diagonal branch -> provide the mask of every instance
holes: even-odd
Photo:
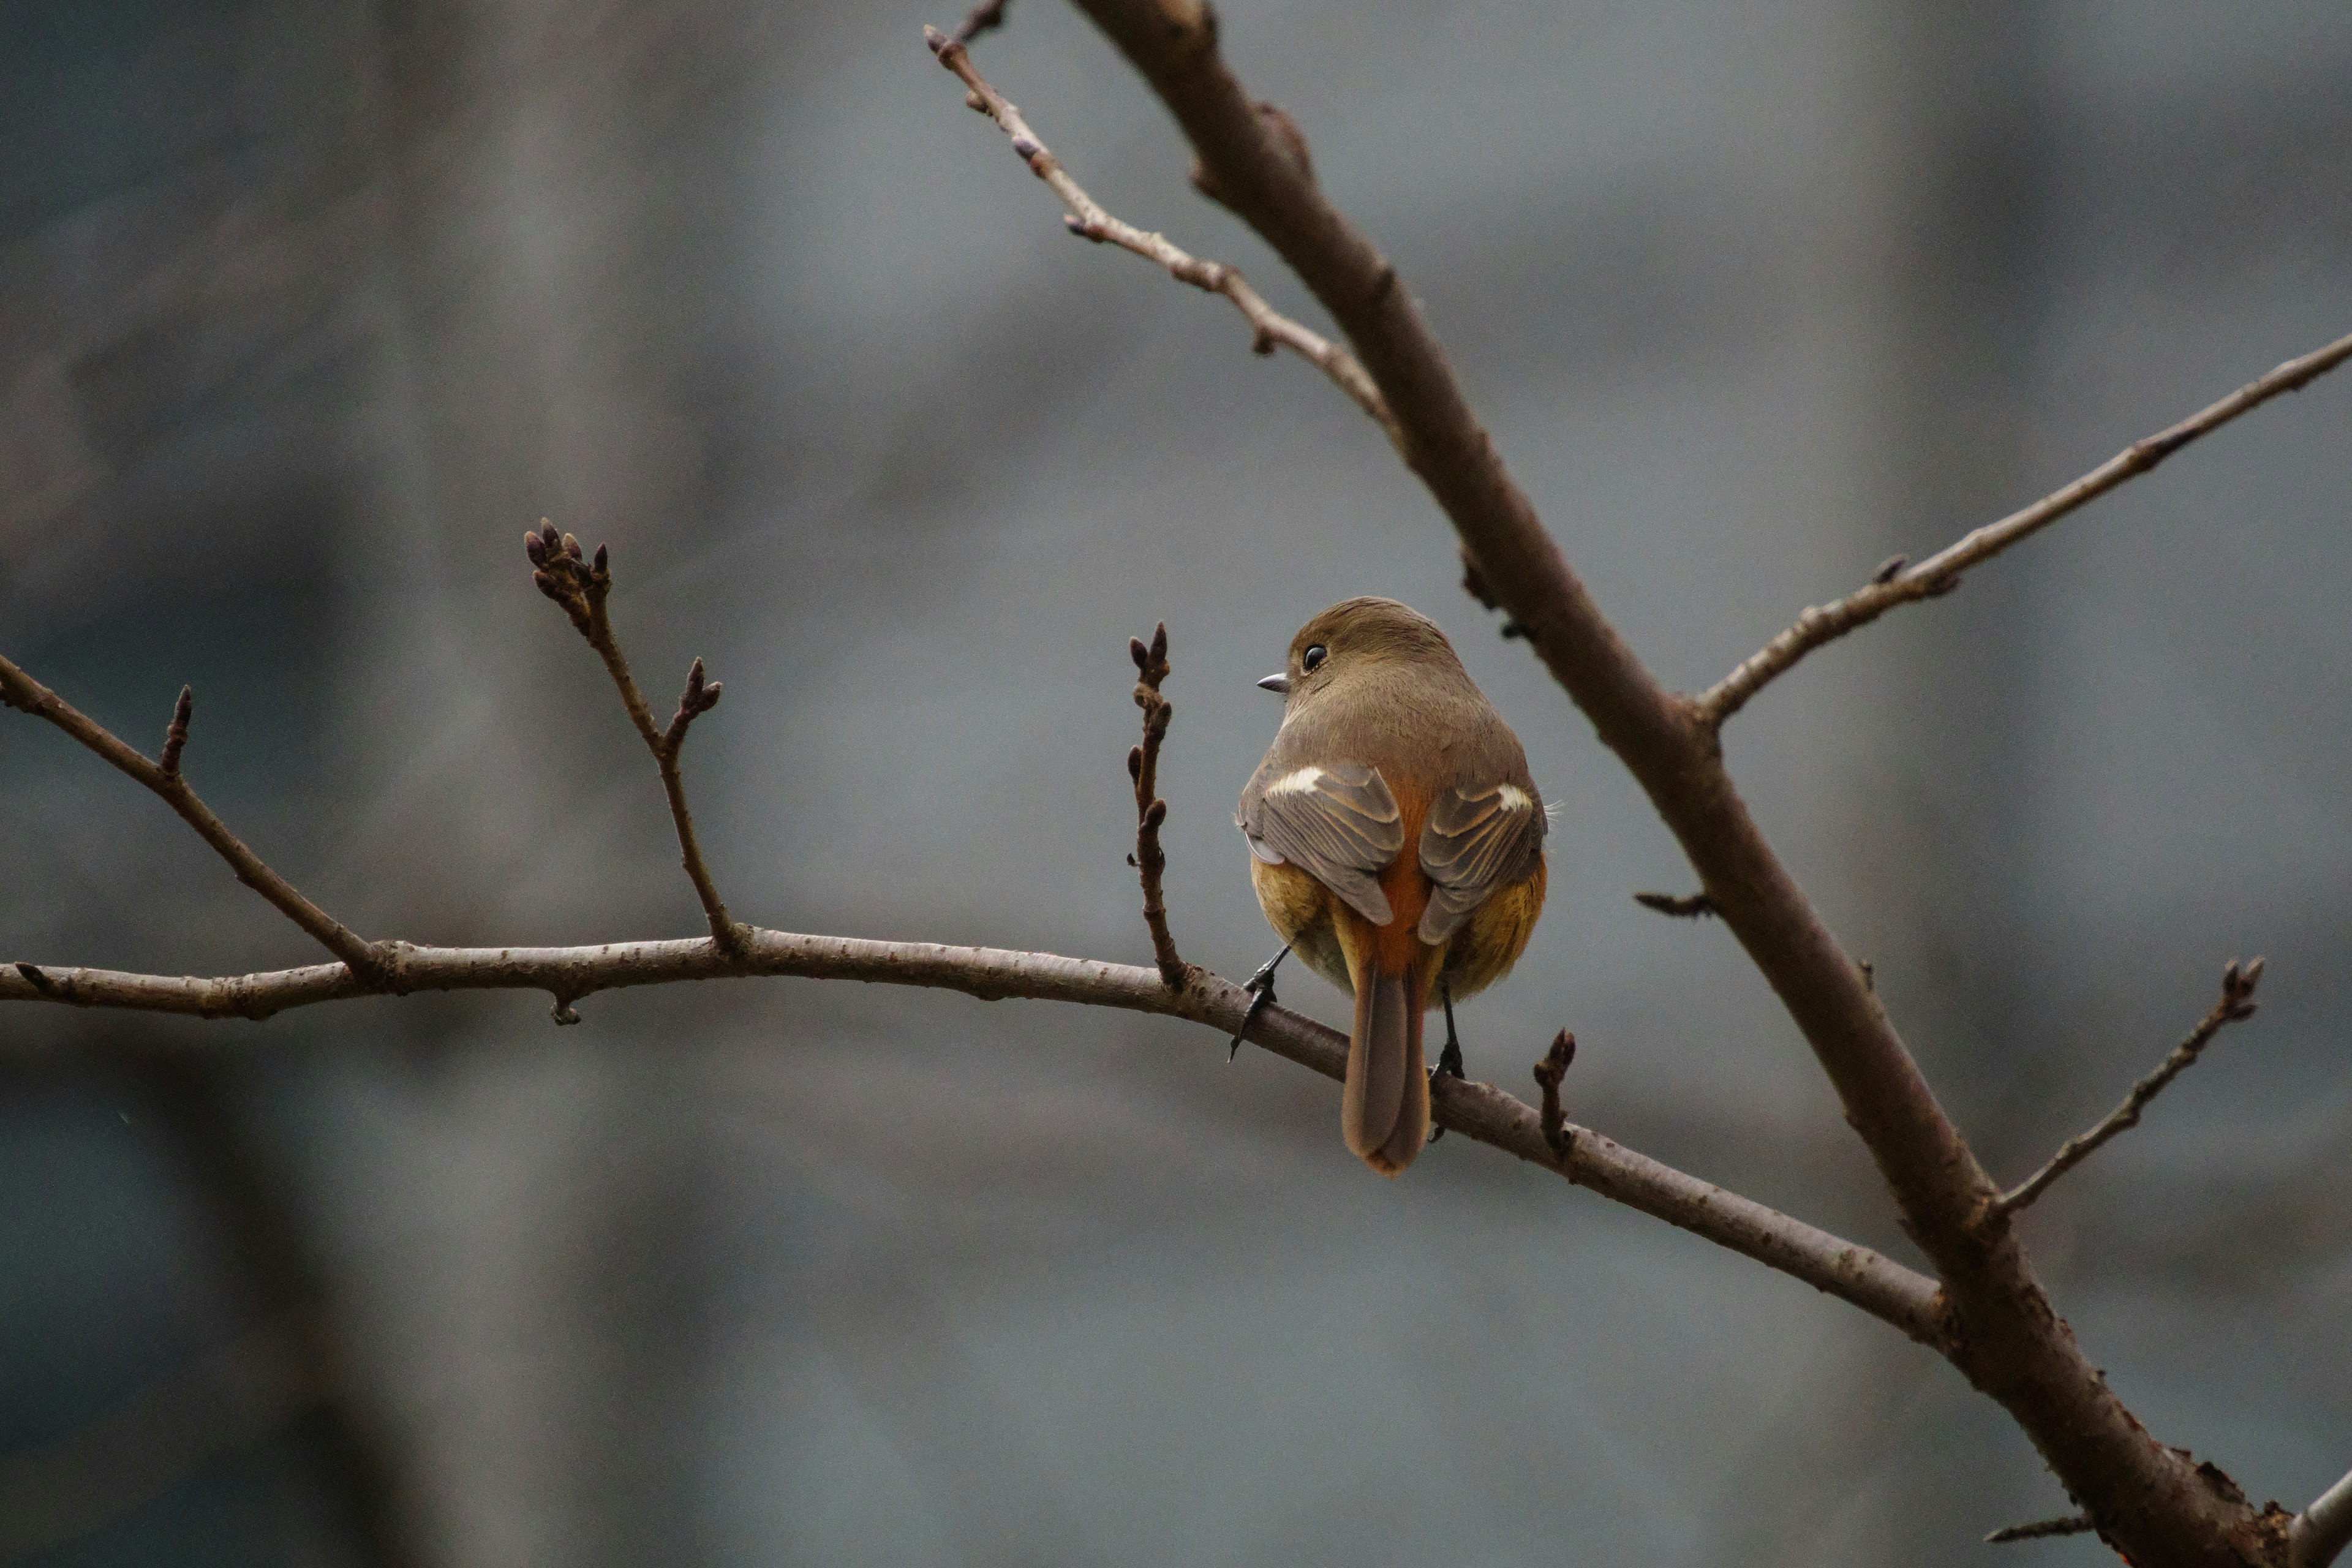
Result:
[[[2097,1527],[2088,1516],[2074,1515],[1999,1528],[1982,1538],[1987,1544],[2012,1543],[2016,1542],[2069,1536],[2094,1531]]]
[[[1756,693],[1817,647],[1869,623],[1898,605],[1940,595],[1957,586],[1962,574],[2153,468],[2172,453],[2282,394],[2296,391],[2352,357],[2352,334],[2285,363],[2162,432],[2141,439],[2070,484],[2001,520],[1977,529],[1944,550],[1906,570],[1901,556],[1886,563],[1868,584],[1826,606],[1808,607],[1797,621],[1696,700],[1700,720],[1713,729],[1740,710]]]
[[[736,951],[702,938],[564,948],[400,948],[402,979],[407,990],[541,990],[568,1003],[605,989],[740,977],[788,975],[954,990],[989,1000],[1022,996],[1177,1017],[1230,1035],[1249,1013],[1254,995],[1224,979],[1198,970],[1184,988],[1170,988],[1156,970],[1037,952],[799,934],[746,926]],[[1949,1328],[1934,1282],[1876,1253],[1640,1154],[1595,1131],[1567,1126],[1565,1162],[1549,1148],[1538,1111],[1492,1086],[1447,1078],[1433,1088],[1438,1123],[1567,1176],[1569,1180],[1788,1274],[1871,1313],[1921,1343],[1939,1348]],[[280,1011],[366,994],[373,989],[338,963],[215,980],[18,963],[0,967],[0,1002],[37,1002],[201,1016],[263,1018]],[[1345,1078],[1346,1036],[1280,1006],[1259,1005],[1244,1032],[1254,1043],[1335,1080]]]
[[[702,906],[713,937],[722,947],[733,948],[744,929],[730,916],[699,850],[677,758],[693,719],[716,706],[723,689],[720,682],[707,682],[701,659],[694,660],[677,710],[667,728],[659,730],[613,632],[606,606],[612,584],[607,547],[600,545],[592,561],[585,560],[577,540],[543,520],[541,531],[526,531],[526,552],[532,564],[534,584],[563,610],[604,664],[635,725],[655,759],[671,813],[684,867]]]
[[[1172,715],[1172,705],[1160,691],[1171,668],[1167,659],[1168,638],[1165,624],[1160,622],[1149,647],[1139,639],[1130,638],[1130,655],[1139,676],[1132,695],[1142,713],[1142,742],[1130,750],[1128,761],[1138,816],[1137,848],[1129,862],[1138,868],[1144,900],[1143,913],[1151,938],[1157,967],[1165,985],[1181,990],[1197,971],[1180,957],[1169,926],[1162,886],[1166,861],[1159,833],[1167,815],[1167,805],[1156,793],[1158,758]]]
[[[2288,1527],[2289,1568],[2326,1568],[2352,1542],[2352,1473],[2347,1473],[2291,1521]]]
[[[1066,223],[1071,232],[1097,243],[1112,243],[1163,268],[1176,279],[1227,299],[1253,327],[1253,351],[1263,355],[1285,347],[1322,371],[1402,447],[1402,437],[1382,397],[1359,362],[1345,349],[1272,309],[1232,266],[1193,257],[1156,232],[1146,232],[1110,215],[1086,192],[1023,121],[1019,110],[980,76],[971,62],[961,34],[951,38],[926,26],[926,38],[940,63],[967,84],[967,104],[990,117],[1003,129],[1032,172],[1049,184],[1069,210]]]
[[[193,709],[193,689],[184,687],[175,706],[160,763],[149,760],[6,659],[0,657],[0,703],[49,721],[160,797],[228,863],[238,881],[252,889],[346,964],[373,990],[392,984],[386,952],[333,919],[259,858],[199,797],[179,771]]]
[[[2137,1125],[2143,1110],[2165,1087],[2196,1062],[2202,1050],[2228,1024],[2252,1017],[2258,1007],[2252,996],[2264,968],[2264,960],[2259,957],[2242,967],[2234,959],[2226,966],[2219,1002],[2158,1067],[2134,1085],[2119,1106],[2096,1126],[2068,1140],[2041,1169],[2016,1188],[2002,1195],[1994,1205],[1995,1215],[2012,1215],[2029,1206],[2054,1183],[2121,1132]]]
[[[1937,1268],[1958,1327],[1944,1351],[1960,1371],[2008,1410],[2117,1544],[2144,1565],[2235,1562],[2255,1521],[2244,1500],[2152,1436],[2111,1392],[2063,1325],[2012,1231],[1990,1213],[1999,1192],[1940,1105],[1853,962],[1765,840],[1724,767],[1715,729],[1693,700],[1665,691],[1599,609],[1507,468],[1393,266],[1322,195],[1296,138],[1250,98],[1219,53],[1215,14],[1200,0],[1076,0],[1170,109],[1200,158],[1199,183],[1266,238],[1329,312],[1394,416],[1401,453],[1453,523],[1470,570],[1640,784],[1689,857],[1706,892],[1799,1026],[1891,1191],[1907,1229]]]

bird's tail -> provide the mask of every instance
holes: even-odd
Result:
[[[1359,956],[1355,982],[1355,1008],[1342,1103],[1343,1135],[1348,1148],[1381,1174],[1396,1175],[1414,1159],[1426,1141],[1430,1121],[1430,1100],[1423,1051],[1423,1026],[1433,965],[1423,962],[1396,963],[1375,948]]]

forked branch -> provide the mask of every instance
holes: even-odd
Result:
[[[2068,485],[2000,521],[1982,526],[1927,560],[1907,568],[1900,556],[1885,564],[1869,584],[1829,605],[1808,607],[1796,621],[1696,700],[1697,716],[1711,728],[1717,728],[1768,684],[1817,647],[1843,637],[1902,605],[1946,594],[1958,585],[1962,574],[2153,468],[2177,450],[2282,394],[2294,391],[2352,358],[2352,334],[2291,361],[2167,429],[2142,439]]]
[[[707,681],[701,659],[693,661],[677,710],[666,728],[658,728],[611,627],[607,607],[612,584],[607,547],[600,544],[592,560],[585,558],[577,540],[543,519],[541,531],[525,532],[526,552],[533,567],[533,583],[562,609],[606,667],[631,720],[656,761],[673,820],[684,867],[703,909],[714,941],[730,950],[740,942],[744,929],[730,917],[698,847],[677,758],[693,719],[718,705],[723,685]]]
[[[1994,1215],[2010,1215],[2030,1205],[2054,1183],[2114,1138],[2137,1124],[2143,1110],[2164,1088],[2195,1063],[2202,1050],[2227,1025],[2253,1016],[2258,1005],[2252,997],[2264,967],[2264,960],[2259,957],[2242,966],[2234,959],[2226,965],[2219,1001],[2158,1067],[2134,1085],[2119,1106],[2096,1126],[2067,1141],[2042,1168],[2017,1187],[2000,1196],[1992,1206]]]

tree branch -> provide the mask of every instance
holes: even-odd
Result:
[[[1196,971],[1180,957],[1169,927],[1162,884],[1166,862],[1159,834],[1168,808],[1155,790],[1159,756],[1172,714],[1172,705],[1160,691],[1170,670],[1166,626],[1160,622],[1149,647],[1139,639],[1130,638],[1130,654],[1139,677],[1132,695],[1142,714],[1142,742],[1130,750],[1128,761],[1138,816],[1137,849],[1129,860],[1138,868],[1144,899],[1143,914],[1150,935],[1159,973],[1169,989],[1181,989]]]
[[[197,795],[179,773],[192,710],[192,689],[184,688],[168,731],[161,764],[152,762],[6,659],[0,656],[0,704],[45,719],[159,796],[229,864],[238,881],[250,888],[377,989],[392,985],[385,948],[371,943],[336,921],[262,861]]]
[[[1907,1227],[1939,1271],[1956,1325],[1946,1353],[1971,1382],[2002,1404],[2112,1538],[2143,1565],[2236,1563],[2260,1526],[2242,1499],[2149,1435],[2107,1388],[2052,1307],[2012,1231],[1991,1213],[1999,1191],[1945,1113],[1863,976],[1766,842],[1724,768],[1715,729],[1694,700],[1666,693],[1599,610],[1504,464],[1394,268],[1318,191],[1300,141],[1249,98],[1219,55],[1214,15],[1198,0],[1076,0],[1169,107],[1200,157],[1201,183],[1274,246],[1330,313],[1392,413],[1402,455],[1454,525],[1468,567],[1642,785],[1690,858],[1706,892],[1802,1031],[1892,1192]]]
[[[926,38],[940,64],[966,82],[968,106],[988,115],[1003,130],[1033,173],[1050,185],[1069,211],[1065,222],[1072,233],[1097,243],[1109,242],[1159,265],[1177,279],[1228,300],[1253,327],[1253,353],[1270,355],[1277,346],[1286,348],[1323,372],[1402,447],[1402,438],[1381,395],[1353,354],[1271,308],[1232,266],[1193,257],[1156,232],[1146,232],[1110,215],[1084,190],[1023,121],[1019,110],[980,76],[969,58],[961,34],[952,38],[926,26]]]
[[[2098,1527],[2086,1516],[2075,1515],[2000,1528],[1987,1534],[1983,1540],[1990,1544],[2009,1543],[2022,1541],[2067,1536],[2093,1531]]]
[[[2327,1568],[2352,1541],[2352,1473],[2348,1473],[2305,1509],[2288,1525],[2289,1568]]]
[[[2252,997],[2265,963],[2260,956],[2242,968],[2235,959],[2226,965],[2220,1001],[2158,1067],[2136,1083],[2116,1109],[2095,1127],[2068,1140],[2041,1169],[2013,1190],[2003,1194],[1993,1206],[1996,1215],[2011,1215],[2029,1206],[2050,1186],[2112,1139],[2138,1123],[2143,1110],[2170,1082],[2196,1062],[2202,1050],[2226,1025],[2252,1017],[2258,1007]]]
[[[730,916],[699,850],[677,759],[692,719],[716,706],[722,693],[721,682],[706,682],[702,660],[694,660],[677,710],[666,730],[658,729],[612,629],[606,606],[612,584],[607,546],[600,545],[592,562],[586,561],[577,540],[543,519],[541,531],[525,531],[526,552],[532,564],[534,584],[562,609],[605,665],[631,720],[656,761],[673,820],[684,868],[702,905],[712,936],[722,947],[733,948],[744,929]]]
[[[2063,488],[1996,522],[1979,528],[1907,571],[1901,556],[1884,565],[1869,584],[1828,605],[1810,607],[1794,623],[1696,700],[1699,719],[1710,728],[1717,728],[1768,684],[1812,650],[1874,620],[1897,605],[1940,595],[1958,585],[1960,574],[2143,473],[2179,448],[2282,394],[2295,391],[2352,357],[2352,334],[2289,362],[2172,426],[2138,441]]]
[[[1198,970],[1188,985],[1171,990],[1156,970],[1043,953],[802,934],[744,927],[741,947],[730,952],[706,938],[553,948],[400,948],[402,982],[408,991],[545,990],[564,1005],[605,989],[727,978],[785,975],[954,990],[988,1000],[1023,996],[1184,1018],[1225,1035],[1241,1026],[1254,996],[1223,978]],[[1935,1283],[1879,1254],[1667,1166],[1585,1129],[1566,1128],[1572,1152],[1564,1164],[1549,1149],[1537,1111],[1491,1085],[1445,1079],[1433,1088],[1437,1122],[1564,1175],[1570,1181],[1792,1276],[1874,1315],[1921,1343],[1940,1348],[1948,1331]],[[37,1002],[200,1016],[264,1018],[280,1011],[368,994],[374,989],[341,964],[210,979],[19,963],[0,969],[0,1002]],[[1280,1006],[1260,1006],[1244,1033],[1255,1044],[1336,1080],[1345,1078],[1346,1036]]]

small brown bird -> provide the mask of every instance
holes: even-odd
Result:
[[[1251,981],[1251,990],[1269,998],[1274,967],[1289,951],[1356,999],[1342,1107],[1346,1146],[1385,1175],[1403,1171],[1428,1139],[1430,1100],[1423,1057],[1423,1015],[1443,1003],[1449,1034],[1438,1071],[1462,1076],[1450,1005],[1507,974],[1526,946],[1544,900],[1546,815],[1517,737],[1473,682],[1437,625],[1394,600],[1364,596],[1339,603],[1310,620],[1293,640],[1286,670],[1258,683],[1286,697],[1282,728],[1242,796],[1237,819],[1253,854],[1252,876],[1262,910],[1287,946]]]

